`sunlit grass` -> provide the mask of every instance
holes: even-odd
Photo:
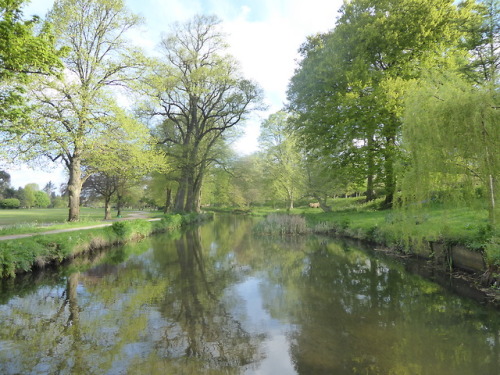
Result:
[[[365,202],[363,197],[357,198],[340,198],[328,200],[328,204],[331,208],[332,212],[324,212],[319,208],[311,208],[305,205],[289,210],[282,208],[266,206],[252,208],[248,213],[252,215],[267,216],[278,213],[287,213],[304,217],[308,226],[312,231],[333,233],[393,246],[395,245],[403,247],[409,243],[435,241],[441,241],[451,243],[459,243],[476,250],[483,248],[491,236],[489,232],[487,209],[481,209],[479,204],[468,206],[445,206],[435,202],[403,209],[383,210],[379,209],[383,200],[379,199],[372,202]],[[233,212],[234,209],[222,209],[223,212]]]
[[[80,221],[67,223],[68,213],[68,208],[39,209],[0,210],[0,236],[5,235],[31,233],[38,233],[51,230],[82,227],[101,224],[103,223],[104,211],[102,208],[92,208],[82,207],[80,213]],[[160,214],[156,212],[148,212],[143,214],[152,217],[156,217]],[[131,211],[124,211],[122,215],[125,218]]]

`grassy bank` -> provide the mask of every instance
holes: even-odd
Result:
[[[0,242],[0,277],[13,276],[17,273],[30,271],[35,267],[42,267],[48,264],[56,264],[80,254],[116,244],[120,244],[146,237],[152,233],[176,229],[190,223],[205,219],[207,216],[190,214],[186,215],[164,215],[160,221],[152,222],[140,219],[115,222],[109,227],[46,235],[36,235],[32,237]]]
[[[0,236],[7,235],[30,233],[38,233],[50,230],[73,228],[101,224],[104,216],[103,209],[82,207],[80,219],[78,222],[67,222],[68,212],[68,208],[35,209],[0,210]],[[150,212],[149,216],[154,217],[158,217],[158,212]],[[126,216],[136,211],[123,211],[123,216]],[[142,211],[141,214],[146,214]]]
[[[473,251],[484,252],[485,258],[489,265],[500,266],[500,246],[497,238],[488,226],[487,211],[476,208],[472,209],[468,207],[446,207],[438,203],[434,203],[404,210],[378,210],[380,202],[364,203],[363,198],[339,198],[330,202],[333,211],[326,213],[317,208],[299,207],[289,211],[264,207],[252,208],[251,214],[262,216],[268,216],[269,220],[256,229],[265,234],[276,233],[292,233],[300,231],[305,232],[328,233],[372,242],[399,250],[403,252],[419,252],[419,248],[428,247],[430,242],[438,242],[450,245],[461,245]],[[304,220],[307,227],[294,221],[291,225],[289,220],[279,220],[279,214],[288,212],[293,215],[300,215]],[[294,229],[289,226],[293,225]]]

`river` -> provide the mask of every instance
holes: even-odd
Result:
[[[498,311],[452,293],[432,282],[408,272],[396,261],[336,239],[313,236],[276,238],[255,235],[251,229],[256,219],[234,216],[218,216],[215,220],[178,234],[164,234],[95,255],[92,259],[81,258],[64,267],[2,281],[0,293],[0,374],[312,374],[455,375],[466,374],[497,375],[500,368],[500,315]]]

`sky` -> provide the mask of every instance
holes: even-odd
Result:
[[[132,34],[132,40],[153,54],[163,32],[167,33],[172,22],[185,22],[197,14],[216,15],[220,18],[230,46],[230,51],[239,62],[244,76],[257,82],[263,89],[268,110],[254,115],[241,127],[241,137],[233,144],[233,148],[241,154],[247,154],[256,151],[260,123],[271,114],[281,109],[286,102],[286,91],[288,83],[294,72],[298,56],[297,52],[301,44],[305,42],[307,36],[330,30],[334,27],[338,11],[344,0],[125,0],[127,7],[133,12],[143,17],[144,25]],[[41,188],[49,181],[59,184],[66,182],[67,178],[61,168],[50,171],[49,163],[45,168],[29,169],[25,167],[7,170],[11,175],[11,185],[16,188],[33,182],[38,183]],[[43,17],[53,5],[53,0],[33,0],[24,9],[25,17],[36,14]]]

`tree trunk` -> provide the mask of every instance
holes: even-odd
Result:
[[[187,195],[185,207],[185,212],[200,212],[200,208],[201,186],[201,181],[194,181],[190,177],[189,182],[190,182]],[[194,179],[197,180],[199,179]]]
[[[195,184],[194,179],[195,179],[193,175],[195,171],[190,171],[189,175],[187,177],[187,182],[186,197],[184,209],[184,212],[195,212],[194,206],[195,198]]]
[[[104,220],[110,220],[111,218],[111,210],[110,201],[111,197],[110,196],[106,196],[105,198],[104,196],[105,204],[105,215]]]
[[[81,168],[81,162],[78,157],[73,159],[68,165],[69,173],[68,192],[69,202],[69,214],[68,221],[75,222],[79,220],[80,206],[80,196],[82,187]]]
[[[185,169],[183,169],[181,178],[179,182],[179,186],[176,195],[174,207],[174,211],[176,212],[180,212],[184,211],[184,207],[186,198],[187,182],[187,178],[186,174]]]
[[[366,200],[367,202],[371,201],[375,199],[374,188],[374,181],[375,167],[374,156],[375,154],[373,148],[373,144],[374,142],[372,138],[368,138],[368,149],[367,172],[367,181]]]
[[[394,171],[394,165],[395,141],[393,137],[388,137],[385,152],[385,161],[384,165],[385,169],[385,191],[386,195],[385,200],[383,204],[384,208],[392,208],[394,196],[396,189],[396,181]]]
[[[291,192],[289,192],[289,202],[288,211],[292,210],[294,207],[294,200],[293,193]]]
[[[489,210],[488,208],[489,214],[489,218],[492,228],[496,228],[496,215],[497,215],[496,211],[495,192],[496,194],[495,187],[495,178],[490,173],[489,178],[488,184],[489,200]]]
[[[164,213],[168,213],[170,210],[171,200],[172,190],[171,188],[167,188],[166,191],[166,197],[165,204]]]
[[[123,204],[122,205],[123,199],[123,195],[118,193],[117,194],[116,206],[117,212],[117,217],[121,217],[121,213]]]

